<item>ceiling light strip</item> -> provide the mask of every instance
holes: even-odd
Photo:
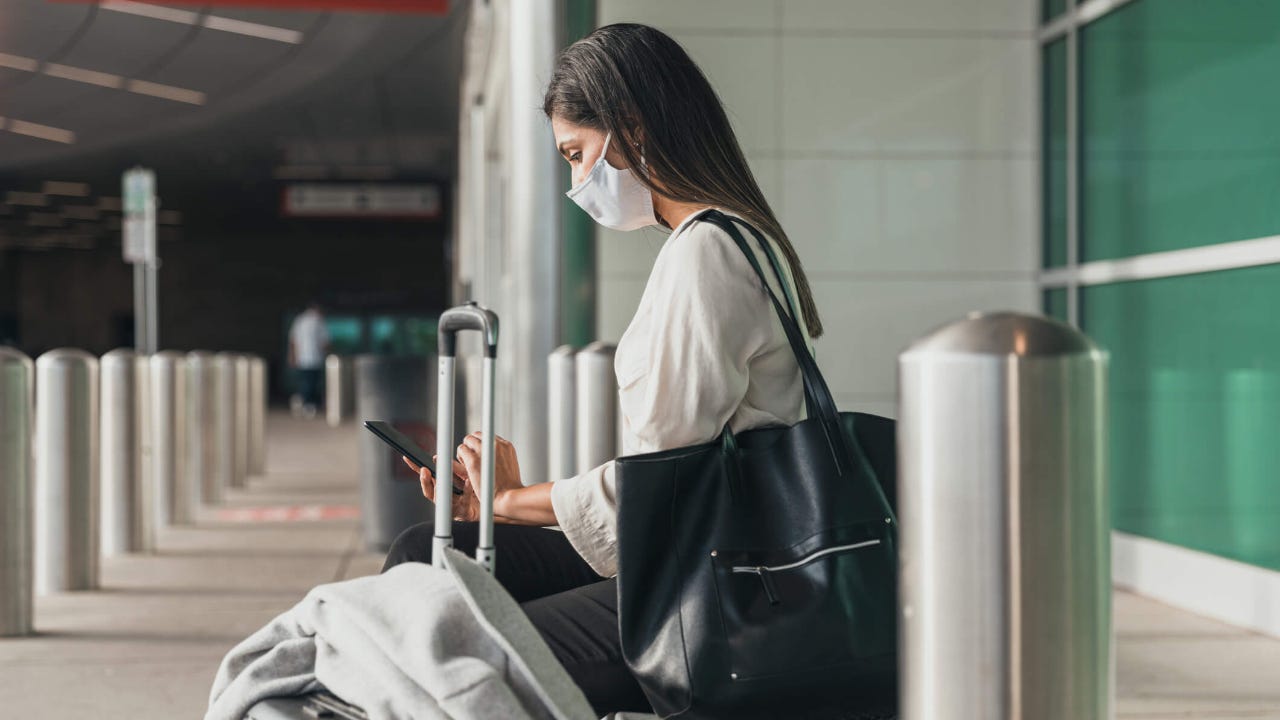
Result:
[[[129,92],[195,105],[204,105],[206,98],[206,93],[137,79],[128,81],[126,88]]]
[[[54,63],[44,63],[43,73],[49,76],[114,89],[121,89],[138,94],[194,105],[204,105],[207,99],[204,92],[143,80],[126,78],[119,75],[72,66]],[[0,66],[32,72],[40,71],[40,63],[35,59],[0,53]]]
[[[300,31],[214,15],[202,16],[195,12],[125,0],[110,0],[99,3],[101,9],[187,25],[201,25],[208,29],[292,44],[300,44],[304,37]]]
[[[0,67],[8,68],[30,72],[36,72],[40,63],[36,59],[12,55],[4,53],[0,53]]]
[[[0,117],[0,128],[16,134],[67,144],[73,144],[76,140],[76,136],[73,131],[21,120]]]
[[[121,88],[124,83],[124,78],[118,75],[71,66],[54,63],[44,63],[43,73],[49,76],[110,88]]]
[[[299,31],[213,15],[204,17],[203,26],[212,30],[216,30],[291,44],[300,44],[303,38],[303,34]]]

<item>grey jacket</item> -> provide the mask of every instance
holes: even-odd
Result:
[[[267,697],[302,694],[324,687],[348,702],[363,708],[371,719],[525,719],[584,720],[595,717],[586,700],[512,598],[492,577],[462,555],[451,551],[446,571],[419,563],[400,564],[384,574],[316,587],[298,604],[236,646],[222,661],[213,685],[205,720],[241,720],[254,703]]]

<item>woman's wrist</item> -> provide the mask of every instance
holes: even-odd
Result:
[[[547,526],[556,524],[554,513],[550,499],[550,484],[545,483],[536,485],[495,491],[494,502],[494,515],[506,518],[514,523],[539,526]]]
[[[506,512],[509,501],[507,494],[511,490],[495,489],[494,502],[494,516],[509,517],[509,513]]]

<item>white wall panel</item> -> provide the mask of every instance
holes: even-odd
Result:
[[[777,3],[718,0],[602,0],[601,23],[625,19],[650,23],[671,31],[701,65],[727,105],[757,178],[795,243],[810,275],[829,333],[817,343],[818,359],[842,408],[896,416],[896,354],[922,333],[973,310],[1035,310],[1039,304],[1036,286],[1036,220],[1034,4],[1019,0],[792,0]],[[663,238],[661,234],[599,232],[601,338],[616,341],[631,318]]]
[[[1038,291],[1033,279],[1026,280],[994,281],[935,280],[885,281],[823,279],[813,282],[816,301],[822,313],[827,332],[816,344],[817,358],[833,393],[891,394],[895,392],[897,355],[916,338],[947,322],[961,318],[970,311],[1014,310],[1034,311]]]
[[[598,4],[598,19],[600,26],[620,22],[634,22],[652,25],[669,32],[679,30],[696,29],[726,32],[749,30],[761,31],[775,28],[778,11],[777,0],[600,0]]]
[[[1028,0],[786,0],[780,3],[784,30],[857,31],[892,31],[911,30],[953,34],[981,32],[1031,33],[1039,3]]]
[[[1035,263],[1034,162],[1028,158],[1007,159],[976,156],[927,155],[915,157],[847,157],[783,159],[784,224],[814,273],[948,273],[989,274],[1030,273]]]
[[[597,310],[597,339],[616,344],[630,323],[643,292],[645,285],[645,278],[606,277],[600,279],[599,302]]]
[[[649,228],[628,232],[617,231],[599,227],[596,232],[597,244],[597,271],[602,280],[607,277],[615,277],[646,278],[656,258],[668,235],[664,230]]]
[[[673,36],[686,50],[706,76],[723,103],[740,143],[746,152],[777,149],[778,145],[778,123],[779,117],[776,88],[779,81],[778,38],[771,36],[729,36],[677,33]]]
[[[930,151],[960,153],[1033,151],[1034,70],[1033,41],[967,38],[784,36],[782,48],[782,139],[784,149],[812,152]]]

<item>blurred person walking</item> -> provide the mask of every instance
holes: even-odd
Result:
[[[293,406],[295,416],[300,413],[309,418],[316,416],[322,387],[324,361],[330,345],[330,338],[319,303],[313,300],[305,310],[294,319],[289,332],[289,366],[294,369],[300,401]]]

